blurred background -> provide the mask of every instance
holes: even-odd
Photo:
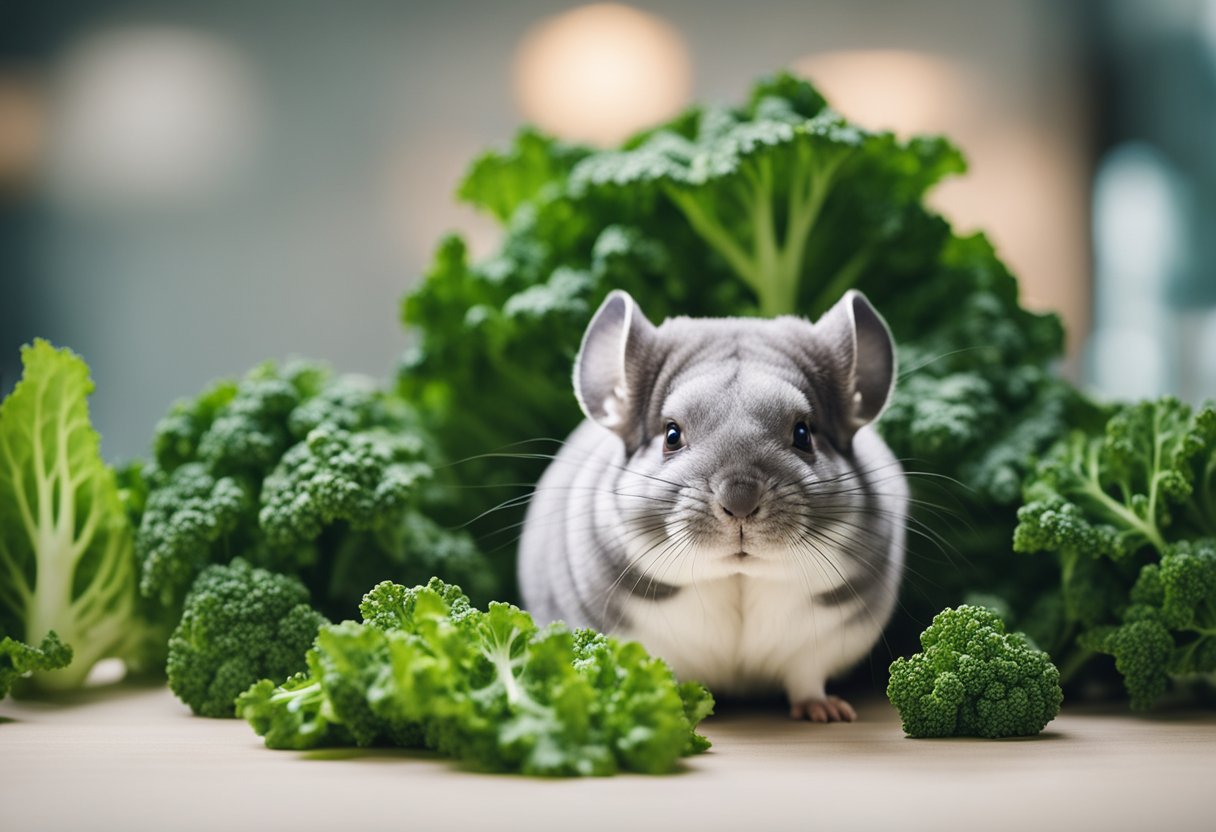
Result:
[[[962,229],[984,228],[1021,280],[1027,306],[1060,311],[1070,331],[1066,373],[1102,395],[1129,397],[1173,392],[1193,401],[1216,395],[1216,35],[1216,0],[1146,0],[1142,2],[813,0],[690,0],[589,5],[532,0],[507,3],[284,0],[0,2],[0,394],[20,376],[19,346],[40,335],[87,358],[98,386],[92,411],[109,459],[142,454],[154,424],[172,400],[269,357],[297,355],[328,359],[339,369],[388,376],[408,339],[398,322],[398,298],[421,275],[442,232],[464,230],[478,252],[493,249],[494,225],[454,202],[453,191],[469,161],[485,147],[504,144],[525,120],[572,140],[606,145],[695,101],[739,102],[756,77],[787,66],[815,80],[836,108],[872,128],[946,133],[967,152],[972,171],[938,189],[933,202]]]

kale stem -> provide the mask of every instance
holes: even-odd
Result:
[[[783,305],[784,283],[778,264],[778,245],[772,201],[773,179],[771,160],[764,158],[759,161],[756,173],[748,178],[752,181],[751,196],[751,208],[756,268],[759,279],[765,288],[761,298],[761,308],[765,315],[781,314]]]
[[[1152,464],[1152,471],[1149,477],[1149,495],[1148,516],[1149,522],[1156,524],[1157,520],[1157,503],[1159,492],[1159,483],[1161,475],[1161,453],[1165,440],[1161,432],[1161,408],[1156,408],[1154,415],[1154,446]]]
[[[756,264],[710,211],[698,201],[694,195],[679,190],[667,184],[664,189],[666,194],[684,215],[694,230],[727,261],[729,265],[757,295],[763,305],[765,293],[762,284],[762,276],[758,274]]]
[[[780,277],[788,302],[787,314],[796,311],[798,288],[808,242],[823,206],[833,186],[839,169],[847,157],[841,155],[818,167],[808,158],[807,163],[810,170],[809,185],[804,198],[796,199],[793,195],[800,191],[796,183],[792,183],[790,205],[785,241],[780,260]]]
[[[1101,487],[1099,477],[1099,462],[1098,457],[1099,443],[1091,443],[1087,461],[1087,474],[1085,491],[1111,513],[1132,528],[1140,532],[1159,553],[1165,549],[1164,539],[1154,524],[1150,525],[1128,508],[1111,498]]]

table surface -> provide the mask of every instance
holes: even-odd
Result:
[[[0,825],[6,830],[236,830],[240,829],[461,830],[731,829],[990,830],[1213,828],[1213,774],[1216,770],[1216,712],[1194,711],[1134,716],[1116,707],[1067,709],[1037,738],[1006,740],[910,740],[902,736],[896,714],[881,698],[861,702],[857,724],[795,724],[779,711],[735,708],[702,724],[715,746],[671,776],[552,780],[470,773],[432,754],[394,750],[270,751],[243,721],[195,718],[164,688],[119,687],[85,692],[66,702],[0,702]]]

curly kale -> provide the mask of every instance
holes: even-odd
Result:
[[[1121,408],[1110,417],[1100,438],[1077,431],[1055,447],[1038,468],[1026,489],[1026,504],[1020,511],[1014,546],[1020,551],[1056,551],[1073,547],[1092,555],[1120,559],[1135,555],[1144,546],[1160,551],[1166,546],[1166,532],[1180,513],[1179,522],[1193,532],[1216,534],[1216,495],[1211,494],[1216,443],[1216,410],[1207,407],[1194,414],[1190,405],[1168,397]],[[1196,471],[1199,456],[1206,471]]]
[[[985,607],[964,605],[940,612],[921,636],[922,651],[910,658],[899,658],[891,665],[887,696],[900,713],[904,731],[911,737],[973,736],[992,738],[1036,735],[1057,715],[1063,697],[1059,672],[1046,653],[1036,648],[1020,633],[1007,633],[1000,617]]]
[[[179,610],[194,579],[208,564],[226,563],[238,555],[253,564],[301,579],[320,608],[335,619],[351,615],[367,585],[383,579],[420,580],[435,573],[464,581],[476,592],[489,591],[492,576],[468,535],[426,526],[421,517],[451,492],[438,487],[433,446],[411,405],[360,376],[336,376],[321,364],[295,360],[282,365],[267,362],[253,369],[243,380],[215,382],[195,399],[178,402],[158,426],[153,444],[155,459],[144,474],[149,488],[136,539],[142,595]],[[418,539],[435,546],[436,554],[423,550]]]
[[[37,646],[24,643],[11,637],[0,638],[0,699],[6,697],[16,681],[38,671],[42,672],[58,670],[66,667],[72,662],[73,654],[71,646],[62,642],[54,631],[50,631]]]
[[[1133,708],[1142,709],[1150,707],[1167,691],[1170,679],[1216,672],[1216,539],[1196,540],[1167,545],[1159,562],[1145,564],[1129,594],[1130,604],[1122,610],[1122,624],[1097,627],[1082,634],[1079,641],[1082,647],[1113,656],[1116,668],[1122,676]]]
[[[236,697],[262,678],[280,682],[305,669],[305,655],[326,619],[309,606],[309,591],[297,579],[255,568],[238,558],[226,565],[211,565],[199,575],[186,599],[183,617],[169,640],[167,671],[170,689],[197,715],[212,717],[233,717]]]
[[[1148,708],[1166,692],[1170,678],[1216,670],[1216,653],[1212,640],[1216,583],[1212,538],[1216,533],[1216,405],[1195,409],[1172,397],[1116,407],[1099,430],[1073,432],[1050,450],[1027,483],[1013,543],[1016,551],[1050,553],[1057,562],[1063,614],[1056,630],[1045,642],[1064,661],[1066,678],[1085,665],[1092,652],[1111,654],[1135,708]]]
[[[361,606],[364,622],[349,621],[322,628],[308,657],[308,671],[277,687],[264,680],[239,697],[237,710],[273,748],[384,744],[434,749],[476,768],[539,775],[606,775],[623,769],[648,773],[670,772],[681,757],[704,750],[709,744],[693,730],[712,710],[713,698],[698,684],[678,684],[669,668],[637,644],[559,625],[539,629],[528,614],[511,605],[492,602],[484,612],[473,607],[459,588],[433,578],[427,585],[410,588],[386,582],[369,591]]]

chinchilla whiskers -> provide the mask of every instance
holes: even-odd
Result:
[[[850,558],[849,563],[858,565],[875,577],[881,577],[884,573],[884,566],[887,562],[888,551],[877,547],[864,537],[846,536],[842,538],[833,531],[825,527],[806,527],[799,532],[798,537],[803,540],[828,547],[836,551],[844,551],[848,550],[859,551],[870,556],[869,558]]]
[[[908,531],[916,533],[939,547],[953,548],[944,534],[918,517],[890,511],[874,505],[846,506],[816,505],[811,513],[805,514],[803,518],[814,519],[823,518],[840,522],[847,522],[859,517],[876,517],[896,523],[904,523]],[[856,523],[852,523],[859,529],[865,528]]]
[[[894,469],[892,476],[887,479],[896,480],[902,477],[911,477],[928,480],[940,481],[959,488],[970,493],[974,493],[974,489],[956,478],[936,472],[913,469],[907,470],[907,464],[915,462],[924,462],[916,458],[902,458],[869,468],[844,470],[832,477],[823,478],[811,477],[806,478],[822,484],[827,484],[854,479],[858,481],[868,480],[869,476],[887,469]]]
[[[894,477],[898,477],[902,472],[899,467],[899,461],[893,461],[877,464],[867,468],[852,468],[842,471],[834,476],[825,478],[817,478],[819,475],[810,475],[790,481],[781,485],[795,484],[809,479],[814,479],[825,484],[853,477],[866,478],[881,471],[894,469]]]
[[[513,531],[518,531],[528,522],[544,522],[548,520],[555,520],[562,516],[572,519],[583,519],[594,515],[594,510],[588,510],[581,512],[570,513],[563,515],[556,513],[550,518],[538,517],[529,520],[522,520],[496,528],[485,535],[487,539]],[[648,515],[641,515],[642,520],[649,516],[655,521],[654,530],[662,529],[667,521],[668,515],[659,510]]]
[[[803,527],[800,531],[800,536],[814,539],[831,546],[838,551],[865,555],[869,557],[851,557],[850,562],[859,564],[864,568],[872,568],[877,564],[886,564],[890,552],[886,548],[875,545],[871,538],[877,537],[869,532],[853,534],[842,531],[831,524],[816,524]]]
[[[812,555],[807,561],[801,557],[805,550],[805,545],[793,530],[783,528],[778,532],[794,555],[794,563],[797,568],[806,592],[810,595],[814,592],[812,579],[807,570],[808,565],[817,569],[825,579],[829,577],[822,567],[817,558]]]
[[[794,559],[800,566],[800,570],[805,576],[805,568],[801,565],[804,559],[817,566],[821,574],[831,582],[823,566],[830,567],[839,580],[840,584],[847,588],[864,613],[880,632],[884,645],[890,651],[890,645],[886,642],[885,634],[881,634],[883,623],[876,618],[871,607],[856,589],[853,583],[842,570],[837,562],[827,554],[818,541],[809,537],[798,535],[791,540]],[[874,575],[881,579],[881,575],[875,570]],[[813,615],[815,607],[812,605],[811,610]]]
[[[954,557],[962,557],[955,547],[937,530],[915,518],[907,518],[907,531],[915,535],[934,547],[952,564]],[[853,520],[853,516],[867,512],[855,511],[850,513],[836,514],[826,513],[819,515],[810,515],[807,519],[813,522],[825,520],[829,523],[850,527],[862,533],[873,533],[868,528]],[[899,520],[904,518],[898,517],[887,517],[883,519]],[[872,510],[871,514],[882,516],[879,512]],[[906,544],[902,550],[907,554]]]
[[[651,503],[672,505],[677,503],[677,499],[653,495],[635,494],[601,488],[593,486],[565,486],[561,487],[547,487],[552,490],[572,492],[579,491],[612,495],[620,498],[644,500]],[[536,496],[537,492],[534,486],[528,485],[529,491],[525,493],[507,499],[484,511],[467,521],[454,528],[463,529],[494,513],[526,505],[530,503]],[[504,527],[496,532],[518,527],[522,523],[515,523]],[[481,486],[484,487],[506,487],[507,483],[495,486]]]
[[[950,527],[956,525],[971,531],[972,526],[967,516],[955,508],[929,500],[913,498],[908,498],[907,503],[917,511],[908,514],[906,520],[910,524],[916,524],[932,534],[941,534],[916,515],[922,514]],[[852,502],[833,503],[820,500],[817,507],[847,510],[878,512],[878,509],[864,503]],[[815,496],[825,498],[854,497],[858,495],[853,492],[834,492]],[[882,496],[873,492],[868,492],[874,496]]]
[[[897,587],[893,593],[895,597],[894,599],[896,608],[906,614],[910,614],[910,610],[904,602]],[[904,564],[904,573],[909,573],[914,577],[918,578],[927,577],[921,575],[918,571]],[[876,567],[868,562],[862,561],[864,568],[876,569]],[[831,545],[831,542],[825,542],[824,545]],[[874,571],[870,574],[876,574]]]
[[[584,459],[568,458],[558,453],[526,452],[512,452],[504,449],[535,442],[552,442],[564,447],[566,443],[560,440],[548,439],[532,439],[507,445],[500,449],[466,457],[440,466],[442,468],[448,468],[472,461],[491,459],[545,460],[552,464],[560,464],[580,467],[585,461]],[[653,475],[633,470],[624,465],[607,465],[607,467],[634,476],[638,476],[673,487],[681,487],[681,484]]]
[[[888,555],[885,549],[871,546],[868,540],[878,536],[873,530],[855,521],[856,512],[850,515],[817,514],[808,512],[800,515],[805,533],[817,533],[822,537],[832,536],[837,545],[866,553],[880,562]],[[907,529],[935,547],[950,561],[953,547],[946,541],[931,530],[917,528],[913,524]],[[854,534],[850,534],[844,539],[837,539],[834,527],[842,527],[853,530]],[[901,544],[901,551],[905,556],[906,563],[907,548],[906,544]]]
[[[946,352],[927,358],[920,363],[909,368],[901,368],[898,377],[900,383],[913,374],[941,360],[974,351],[985,349],[985,347],[978,345],[973,345]]]
[[[688,534],[682,536],[683,540],[678,545],[672,549],[671,553],[665,556],[659,564],[659,571],[652,581],[651,586],[656,587],[665,584],[667,575],[671,568],[681,562],[684,558],[695,546],[698,536],[695,530],[690,530]]]
[[[655,541],[642,552],[629,560],[613,582],[603,592],[603,607],[601,613],[601,618],[607,619],[612,598],[621,587],[622,582],[631,572],[635,574],[634,582],[629,591],[636,595],[639,583],[645,578],[649,583],[643,593],[644,598],[654,594],[661,583],[661,579],[637,568],[641,561],[662,547],[657,559],[659,563],[663,563],[671,556],[671,552],[677,547],[693,538],[692,532],[686,528],[680,528],[670,535]]]
[[[815,494],[859,494],[878,497],[904,497],[903,489],[897,493],[879,490],[888,483],[899,483],[902,479],[903,474],[897,471],[890,475],[875,479],[864,476],[859,472],[849,472],[826,478],[813,474],[779,484],[771,490],[771,494],[780,495],[805,490]]]
[[[902,496],[879,490],[874,486],[880,486],[889,480],[881,480],[871,483],[860,483],[855,487],[825,489],[821,487],[832,482],[808,477],[794,484],[793,492],[799,485],[819,501],[833,498]],[[927,499],[908,496],[906,501],[911,505],[928,512],[939,519],[957,521],[969,528],[965,513],[959,509]],[[898,481],[898,477],[892,477],[889,481]]]
[[[832,547],[834,542],[821,539],[812,534],[798,535],[800,545],[795,548],[795,552],[804,552],[810,554],[813,560],[829,565],[840,579],[842,585],[848,588],[853,597],[860,605],[865,614],[877,628],[881,630],[883,623],[875,617],[870,604],[866,603],[866,599],[857,591],[853,583],[843,571],[835,560],[827,555],[823,547]],[[865,560],[861,561],[863,568],[869,570],[883,592],[890,592],[882,581],[886,574],[876,565]],[[898,598],[898,589],[894,589],[895,603],[902,607]],[[890,651],[890,646],[882,635],[884,644]]]

